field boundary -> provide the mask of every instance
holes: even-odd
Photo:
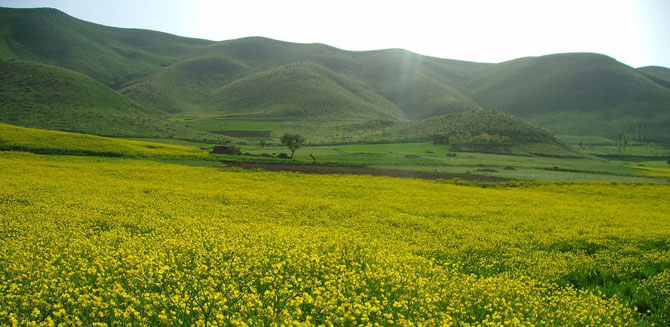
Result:
[[[294,163],[262,163],[222,161],[225,167],[232,167],[244,169],[260,169],[270,171],[281,171],[302,173],[309,174],[330,174],[353,175],[364,175],[381,176],[435,180],[446,180],[457,179],[480,182],[508,182],[512,179],[492,176],[466,174],[434,172],[372,168],[363,166],[298,164]]]

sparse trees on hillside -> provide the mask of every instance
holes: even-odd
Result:
[[[634,141],[638,142],[642,142],[643,140],[643,129],[641,124],[637,125],[635,127]]]
[[[631,144],[629,136],[623,133],[619,135],[615,138],[615,139],[617,146],[618,153],[619,155],[624,154],[628,151],[630,151],[630,148]]]

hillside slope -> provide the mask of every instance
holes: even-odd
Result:
[[[259,118],[290,119],[306,119],[323,118],[341,119],[345,117],[349,119],[372,119],[376,118],[403,119],[403,113],[392,103],[372,91],[364,84],[356,80],[333,72],[314,63],[297,63],[278,67],[240,79],[212,92],[209,106],[215,110],[230,114],[248,115]]]
[[[253,70],[245,65],[221,56],[205,56],[188,59],[159,70],[153,74],[119,91],[124,94],[147,107],[171,113],[195,112],[202,111],[204,106],[208,101],[210,92],[242,77],[252,74]]]
[[[0,59],[18,58],[50,64],[70,69],[87,75],[113,88],[117,89],[131,81],[153,72],[158,68],[169,65],[179,58],[191,52],[196,47],[212,43],[211,41],[184,38],[164,33],[145,30],[115,28],[91,23],[74,18],[60,11],[48,8],[24,9],[0,8]]]
[[[426,57],[405,50],[395,49],[365,52],[356,54],[357,61],[356,68],[349,72],[367,83],[380,94],[399,106],[406,115],[413,119],[421,119],[440,115],[481,108],[477,103],[462,93],[459,87],[463,80],[476,69],[484,67],[488,64],[478,64]]]
[[[649,140],[670,141],[670,91],[664,88],[638,73],[634,69],[606,56],[595,54],[559,54],[547,56],[518,59],[483,68],[477,72],[470,83],[471,96],[484,107],[508,112],[528,119],[554,133],[580,135],[600,135],[612,137],[622,133],[632,133],[637,126],[642,126]]]
[[[645,66],[647,67],[642,67],[635,69],[639,72],[658,84],[670,89],[670,69],[665,67],[655,66]]]
[[[582,155],[571,150],[547,131],[521,118],[505,113],[497,111],[477,109],[455,113],[414,121],[393,123],[381,121],[369,124],[365,124],[352,128],[352,132],[357,131],[360,135],[359,143],[367,143],[419,141],[431,140],[436,143],[447,144],[453,149],[487,152],[523,154],[534,154],[556,156],[581,157]]]
[[[16,60],[0,60],[0,121],[23,126],[115,136],[168,137],[202,140],[225,141],[222,137],[172,124],[159,112],[148,109],[130,100],[122,95],[87,76],[61,68],[47,65]]]
[[[448,113],[480,108],[477,104],[462,93],[459,84],[476,69],[487,66],[486,64],[427,57],[401,49],[392,49],[356,52],[343,50],[320,44],[298,44],[257,37],[239,39],[219,42],[202,48],[203,53],[221,55],[231,58],[259,72],[265,71],[292,63],[305,62],[314,63],[327,69],[363,83],[371,90],[388,100],[401,109],[404,115],[414,120]]]
[[[488,110],[472,110],[468,111],[421,120],[402,125],[403,126],[393,128],[397,135],[412,135],[416,138],[423,139],[429,139],[435,136],[457,136],[467,135],[474,136],[485,133],[493,135],[508,137],[513,144],[539,143],[546,142],[557,143],[556,138],[546,131],[524,120],[509,114]]]
[[[523,117],[553,133],[567,135],[590,135],[611,137],[641,129],[645,140],[670,142],[670,91],[666,67],[644,67],[636,70],[603,55],[579,53],[523,58],[497,64],[476,63],[428,57],[399,49],[356,52],[343,50],[320,44],[298,44],[257,37],[217,42],[185,38],[153,31],[113,28],[81,21],[54,9],[16,9],[0,8],[0,58],[16,58],[64,67],[87,75],[125,95],[146,108],[172,115],[217,115],[229,117],[294,121],[303,119],[328,121],[341,120],[419,120],[478,109],[495,109]]]

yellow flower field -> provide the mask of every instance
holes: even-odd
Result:
[[[670,321],[670,185],[581,183],[577,184],[537,184],[514,187],[475,187],[442,182],[364,176],[308,175],[191,167],[132,159],[45,156],[15,152],[0,154],[0,326],[639,326],[662,325]]]

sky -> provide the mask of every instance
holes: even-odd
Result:
[[[348,50],[368,50],[388,48],[401,48],[425,55],[445,58],[494,63],[521,57],[567,52],[593,52],[605,54],[633,67],[652,65],[670,67],[670,0],[467,0],[359,1],[277,0],[273,1],[245,0],[228,1],[202,0],[58,0],[0,0],[0,7],[54,7],[83,20],[111,26],[151,29],[183,36],[208,39],[217,41],[250,36],[261,36],[298,43],[322,43]]]

